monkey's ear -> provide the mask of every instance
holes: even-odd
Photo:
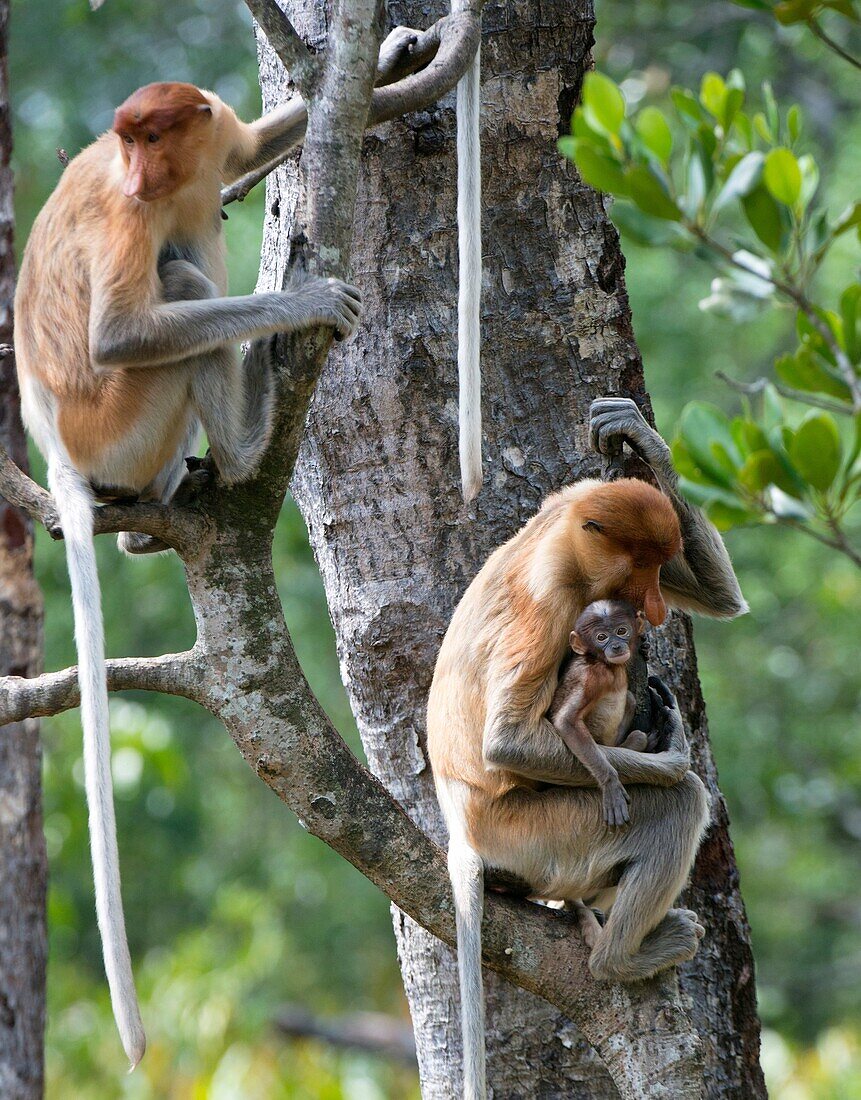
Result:
[[[579,655],[587,655],[588,649],[583,641],[576,631],[572,630],[569,636],[569,643],[573,652]]]
[[[596,521],[592,520],[588,520],[581,526],[585,530],[597,532],[602,532],[603,528],[601,524]]]

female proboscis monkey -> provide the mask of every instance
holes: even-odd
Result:
[[[596,782],[546,718],[573,623],[588,604],[601,599],[626,599],[655,626],[665,619],[667,602],[720,617],[739,615],[746,607],[721,539],[706,517],[680,499],[667,446],[628,399],[605,399],[592,405],[594,443],[605,453],[625,440],[652,468],[663,493],[641,480],[583,481],[549,497],[537,515],[487,560],[458,605],[440,649],[428,704],[428,747],[439,799],[449,830],[449,865],[455,903],[462,1006],[465,1098],[479,1100],[485,1096],[484,1033],[481,969],[481,925],[485,866],[522,879],[536,896],[566,900],[576,907],[582,897],[610,913],[591,950],[589,968],[598,979],[638,980],[693,956],[703,930],[693,912],[670,908],[687,879],[708,815],[706,789],[689,768],[689,753],[675,699],[657,679],[651,682],[652,711],[669,747],[659,753],[643,753],[644,732],[634,730],[622,747],[600,748],[631,796],[631,822],[625,829],[607,829]]]
[[[229,485],[252,476],[269,441],[273,412],[270,336],[329,324],[342,339],[354,332],[360,312],[360,292],[337,279],[309,278],[286,291],[227,298],[220,201],[220,187],[265,163],[299,138],[294,112],[284,107],[245,125],[217,96],[188,84],[168,83],[141,87],[115,112],[114,127],[70,163],[33,227],[24,256],[15,303],[15,349],[24,420],[45,457],[66,545],[78,646],[85,770],[97,912],[113,1008],[125,1051],[134,1067],[146,1049],[124,927],[112,792],[103,628],[93,540],[94,500],[133,496],[143,500],[169,501],[181,481],[201,425],[205,429],[219,475]],[[124,532],[119,545],[131,554],[165,548],[147,536]],[[254,341],[242,363],[236,344],[246,338]]]

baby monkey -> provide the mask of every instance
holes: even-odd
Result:
[[[573,654],[565,665],[547,715],[567,746],[594,777],[602,793],[604,820],[611,827],[623,826],[629,821],[628,795],[616,771],[600,747],[625,744],[629,748],[642,750],[648,744],[645,734],[627,734],[636,706],[635,698],[628,689],[628,664],[644,628],[644,616],[625,601],[601,600],[589,604],[578,618],[569,639]]]

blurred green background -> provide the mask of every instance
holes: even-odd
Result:
[[[260,786],[221,728],[190,703],[151,696],[112,700],[118,821],[129,929],[151,1046],[143,1065],[128,1079],[110,1017],[92,906],[77,712],[44,723],[46,831],[51,862],[48,1063],[49,1097],[97,1100],[406,1098],[419,1095],[413,1073],[371,1056],[338,1053],[316,1042],[284,1040],[270,1026],[278,1005],[293,1001],[324,1015],[373,1009],[406,1019],[386,900],[355,871],[302,830],[273,794]],[[697,622],[699,661],[722,786],[728,800],[757,961],[766,1068],[772,1095],[785,1100],[847,1100],[861,1096],[861,895],[858,858],[861,823],[859,631],[861,576],[848,562],[797,534],[760,529],[734,531],[728,539],[752,613],[731,626]],[[57,145],[72,154],[110,123],[113,107],[140,83],[181,78],[214,89],[249,119],[260,109],[253,42],[246,8],[235,0],[112,0],[95,16],[83,0],[13,0],[10,69],[15,128],[19,244],[60,173]],[[836,212],[857,196],[861,165],[858,76],[801,29],[777,30],[772,20],[728,3],[617,2],[599,4],[596,60],[633,98],[661,102],[671,82],[697,87],[703,72],[739,66],[751,87],[768,77],[779,96],[803,104],[807,140],[818,158]],[[718,368],[748,379],[767,372],[774,353],[791,343],[790,320],[774,315],[735,326],[698,310],[713,273],[695,260],[626,244],[629,292],[659,427],[670,438],[684,402],[698,397],[734,409],[732,396],[714,376]],[[189,646],[194,630],[179,564],[170,558],[130,562],[119,557],[110,540],[99,540],[109,654],[154,654]],[[276,532],[276,559],[288,621],[310,682],[357,755],[362,753],[340,682],[325,602],[301,521],[290,505]],[[36,565],[46,601],[46,667],[53,670],[75,660],[63,550],[39,533]],[[232,208],[227,229],[234,291],[252,290],[258,263],[262,191]]]

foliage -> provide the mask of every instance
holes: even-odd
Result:
[[[597,72],[586,75],[581,105],[573,113],[571,135],[559,139],[560,151],[575,162],[585,182],[626,202],[613,214],[628,236],[644,245],[696,252],[713,260],[723,271],[699,306],[736,322],[777,304],[793,309],[796,318],[797,346],[775,360],[776,383],[730,384],[761,402],[745,401],[744,415],[730,422],[719,410],[699,404],[686,409],[674,450],[687,493],[723,528],[754,521],[796,526],[848,556],[861,567],[861,552],[852,547],[843,522],[861,496],[861,335],[858,328],[861,287],[854,279],[841,292],[836,310],[827,310],[811,298],[813,280],[837,243],[848,234],[857,240],[861,223],[861,203],[853,203],[835,218],[818,202],[819,168],[812,154],[798,152],[803,116],[797,103],[781,113],[769,82],[762,83],[762,110],[749,107],[744,77],[737,68],[725,78],[707,71],[696,94],[682,87],[672,87],[667,111],[651,104],[629,114],[622,90],[607,76]],[[780,394],[810,407],[803,417],[784,408]]]

